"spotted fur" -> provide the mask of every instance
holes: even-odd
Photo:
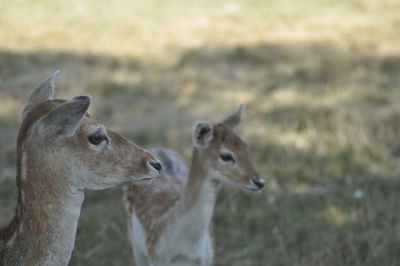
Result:
[[[164,166],[159,177],[152,185],[142,189],[131,185],[125,187],[124,199],[130,238],[134,259],[134,266],[177,266],[212,265],[214,255],[212,225],[212,215],[219,187],[221,182],[249,190],[259,190],[260,187],[255,187],[254,180],[263,184],[259,178],[249,158],[247,146],[233,131],[229,126],[236,126],[240,120],[237,116],[241,114],[242,107],[225,120],[227,124],[218,124],[213,126],[207,122],[198,122],[193,137],[194,147],[190,169],[187,168],[184,161],[176,151],[159,148],[151,151]],[[235,157],[235,163],[220,161],[220,152],[229,152]]]

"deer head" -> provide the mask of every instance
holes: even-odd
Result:
[[[220,181],[246,190],[257,191],[261,189],[264,185],[265,181],[259,177],[251,161],[248,146],[233,130],[239,125],[244,107],[242,103],[237,109],[220,123],[215,125],[205,121],[197,122],[192,139],[194,146],[198,150],[204,164],[209,171],[210,177]]]
[[[38,173],[42,172],[40,168],[44,165],[50,166],[52,172],[62,173],[68,179],[63,181],[81,189],[102,189],[129,182],[136,184],[148,184],[154,177],[158,176],[161,165],[149,152],[136,145],[120,135],[107,128],[101,123],[90,116],[87,111],[91,102],[91,96],[80,96],[67,100],[53,99],[54,91],[54,80],[58,73],[58,70],[48,79],[42,82],[32,94],[23,111],[23,121],[18,138],[18,150],[20,164],[21,178],[25,176],[22,170],[28,168]]]

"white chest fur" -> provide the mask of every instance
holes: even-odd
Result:
[[[128,227],[129,228],[129,232],[130,240],[132,244],[132,251],[134,256],[135,266],[151,266],[153,265],[149,257],[147,245],[146,240],[146,234],[140,221],[137,216],[133,212],[130,218],[131,218],[131,220]]]
[[[195,265],[199,265],[204,266],[212,264],[213,256],[212,242],[209,233],[209,225],[211,220],[217,192],[217,188],[214,182],[207,179],[202,186],[198,199],[192,207],[183,211],[182,212],[183,204],[179,205],[170,216],[168,219],[167,226],[161,235],[157,244],[154,265],[161,266],[176,265],[184,265],[188,266]]]
[[[154,249],[154,254],[150,254],[148,246],[146,242],[147,237],[152,236],[152,232],[147,232],[142,224],[148,222],[153,223],[154,221],[144,221],[133,212],[130,213],[128,225],[129,235],[135,262],[135,266],[207,266],[212,265],[213,259],[213,245],[209,229],[217,194],[219,187],[219,182],[216,182],[214,177],[206,176],[201,184],[196,189],[196,191],[185,189],[180,199],[174,207],[164,214],[159,222],[165,225],[157,238]]]

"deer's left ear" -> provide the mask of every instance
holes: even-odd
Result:
[[[193,145],[198,148],[206,148],[209,144],[211,141],[213,137],[213,127],[209,122],[201,121],[202,122],[197,122],[196,125],[195,130],[192,137]]]
[[[241,120],[241,117],[244,109],[244,105],[242,102],[237,109],[227,117],[223,120],[222,124],[232,129],[238,126]]]
[[[22,117],[24,118],[25,116],[31,108],[31,107],[44,101],[53,99],[54,93],[54,87],[55,89],[54,81],[59,72],[59,70],[57,70],[48,78],[42,81],[38,86],[32,93],[22,113]]]

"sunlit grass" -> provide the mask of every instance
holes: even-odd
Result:
[[[357,217],[358,216],[354,213],[348,213],[334,206],[330,206],[325,210],[317,216],[321,219],[327,220],[326,221],[335,225],[340,226],[347,223],[351,223],[356,221]]]
[[[144,1],[129,1],[125,0],[109,1],[77,0],[60,2],[44,0],[40,1],[1,1],[0,6],[2,10],[0,33],[1,47],[13,50],[64,50],[84,53],[86,52],[117,55],[154,56],[166,58],[175,50],[197,47],[212,43],[219,45],[256,44],[262,42],[294,42],[325,41],[339,43],[343,46],[360,46],[365,51],[390,53],[399,49],[395,43],[399,41],[398,31],[399,21],[396,10],[400,7],[398,1],[363,1],[359,0],[347,1],[320,1],[316,0],[304,2],[290,1],[210,1],[210,0],[182,2],[176,0],[167,2],[158,0]]]

